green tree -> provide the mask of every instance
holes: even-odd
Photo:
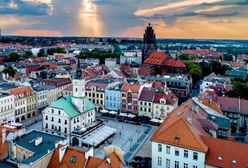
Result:
[[[20,57],[18,53],[16,52],[12,52],[9,56],[10,58],[9,59],[11,62],[15,62],[19,61]]]
[[[45,56],[45,51],[42,47],[42,49],[40,49],[37,55],[38,57],[42,57]]]
[[[184,60],[189,60],[189,55],[185,53],[182,53],[179,57],[179,59]]]
[[[3,70],[2,72],[5,73],[9,74],[10,76],[14,77],[14,76],[16,72],[16,71],[13,67],[9,66],[6,66]]]
[[[24,55],[23,53],[23,58],[26,59],[30,58],[34,58],[34,56],[31,51],[25,51]]]

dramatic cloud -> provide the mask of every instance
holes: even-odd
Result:
[[[248,0],[153,0],[151,1],[143,0],[56,0],[0,0],[0,26],[4,34],[17,34],[30,35],[34,34],[41,35],[54,35],[77,36],[117,36],[142,37],[146,25],[151,22],[154,27],[158,37],[183,38],[215,38],[248,38],[247,26],[248,20]]]
[[[53,9],[53,5],[51,0],[1,0],[0,3],[0,14],[7,14],[26,15],[43,15],[52,14]]]

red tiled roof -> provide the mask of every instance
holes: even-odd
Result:
[[[62,146],[63,145],[58,145],[58,146],[55,150],[50,161],[48,168],[80,168],[84,168],[84,166],[86,162],[85,156],[85,152],[81,150],[68,146],[67,147],[63,157],[60,163],[59,160],[59,151]],[[76,159],[75,162],[71,162],[71,159],[73,156],[77,158]]]
[[[170,60],[169,58],[167,62],[166,60],[166,65],[169,66],[173,67],[186,68],[186,65],[180,60],[176,60],[172,58],[170,58]]]
[[[204,116],[199,115],[193,117],[193,114],[192,107],[194,104],[193,100],[189,100],[180,106],[169,114],[169,115],[155,132],[150,140],[155,141],[161,143],[173,145],[204,152],[207,152],[208,147],[204,144],[200,136],[202,135],[207,136],[209,136],[207,132],[202,128],[200,123],[199,122],[199,118]],[[188,120],[190,117],[192,120],[190,124]]]
[[[209,165],[217,167],[228,168],[247,168],[248,164],[248,156],[247,158],[248,150],[248,145],[246,144],[242,144],[237,142],[226,140],[208,137],[203,136],[202,138],[204,142],[208,147],[208,152],[206,156],[206,164]]]
[[[34,92],[31,88],[32,87],[26,86],[24,87],[23,87],[12,89],[11,88],[10,93],[14,95],[14,96],[21,95],[25,96],[29,96],[35,93]]]
[[[138,93],[140,88],[140,85],[139,84],[135,84],[125,83],[122,88],[122,92],[126,92],[130,90],[135,93]]]
[[[166,53],[162,52],[152,52],[149,56],[144,62],[145,64],[160,65],[164,65],[166,60],[168,56]]]

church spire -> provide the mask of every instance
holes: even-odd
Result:
[[[80,79],[82,76],[82,71],[80,67],[80,60],[78,57],[77,61],[77,65],[76,74],[76,79]]]

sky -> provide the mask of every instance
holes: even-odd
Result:
[[[146,26],[150,22],[154,28],[158,38],[192,38],[237,39],[248,39],[248,0],[0,0],[0,27],[4,35],[44,36],[78,36],[101,37],[135,37],[142,38]]]

